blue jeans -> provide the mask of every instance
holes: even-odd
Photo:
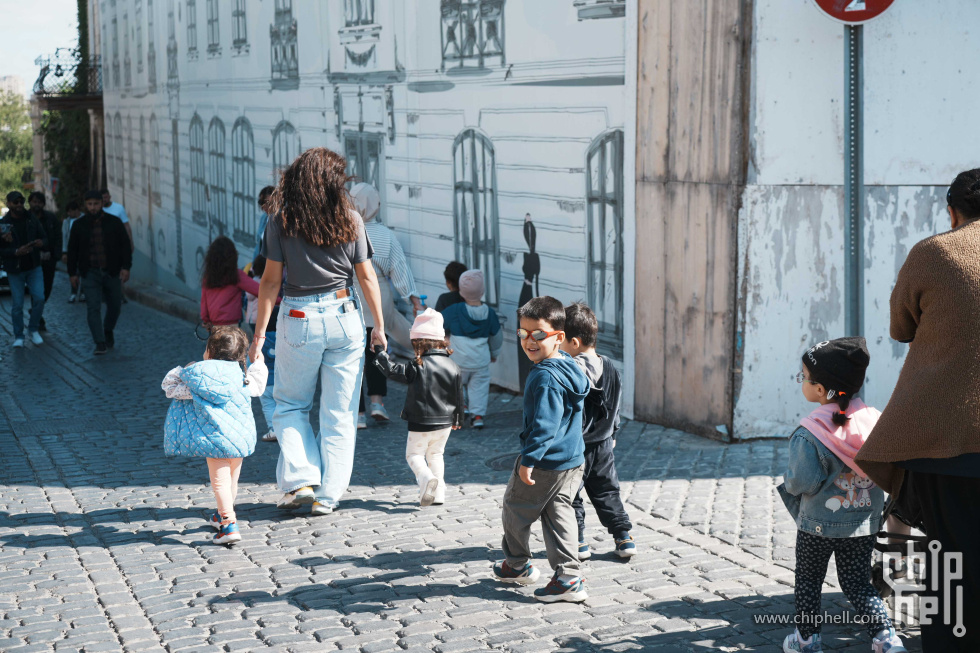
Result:
[[[353,300],[328,299],[320,294],[306,297],[288,297],[283,300],[277,324],[275,402],[273,424],[280,446],[280,454],[277,467],[277,482],[281,491],[290,492],[305,486],[314,487],[317,501],[329,507],[335,507],[348,487],[352,471],[356,438],[356,417],[360,392],[365,331],[361,314]],[[321,384],[319,435],[314,434],[309,417],[319,376]],[[289,317],[290,310],[302,311],[306,317]]]
[[[32,308],[28,328],[29,333],[37,332],[43,315],[44,301],[44,282],[42,268],[38,266],[26,272],[8,273],[8,277],[11,293],[11,316],[13,325],[14,339],[20,339],[24,338],[23,308],[26,291],[30,294],[32,301]]]

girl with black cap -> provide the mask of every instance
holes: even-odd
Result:
[[[797,524],[795,592],[797,629],[784,640],[783,652],[816,653],[822,651],[820,613],[821,589],[831,556],[835,557],[840,586],[868,628],[874,653],[905,653],[906,649],[894,629],[883,602],[871,583],[871,561],[876,535],[881,526],[884,494],[854,462],[854,458],[877,422],[881,412],[866,405],[854,395],[862,388],[870,358],[864,338],[850,337],[819,343],[802,354],[803,369],[796,377],[807,401],[821,405],[802,421],[789,441],[789,468],[778,491]]]

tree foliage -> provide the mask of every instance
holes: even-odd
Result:
[[[12,190],[22,189],[23,168],[32,166],[32,144],[33,132],[31,124],[28,105],[21,96],[10,92],[0,92],[0,198]]]

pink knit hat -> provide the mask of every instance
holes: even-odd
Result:
[[[410,331],[410,337],[412,340],[419,339],[424,339],[441,340],[445,339],[445,332],[442,314],[436,311],[429,306],[425,311],[417,316]]]
[[[461,297],[467,301],[480,301],[483,297],[485,289],[483,272],[477,268],[463,272],[459,279],[459,292]]]

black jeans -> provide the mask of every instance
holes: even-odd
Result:
[[[932,624],[921,624],[922,646],[923,653],[980,652],[980,503],[976,500],[980,493],[980,478],[944,475],[908,470],[902,492],[911,491],[909,498],[920,510],[927,537],[942,544],[938,555],[926,555],[926,591],[920,595],[938,599],[938,614],[931,618]],[[945,581],[943,569],[946,551],[962,553],[963,567],[963,579],[958,581]],[[950,624],[943,623],[947,597],[943,587],[949,583],[955,595],[957,588],[962,589],[962,600],[952,599]],[[967,632],[961,637],[956,637],[954,627],[958,622],[964,624]],[[931,590],[933,578],[939,578],[938,591]],[[957,610],[962,610],[962,619],[957,619]]]
[[[583,479],[573,503],[578,523],[579,542],[584,542],[585,522],[585,510],[582,489],[586,491],[602,525],[615,537],[631,530],[632,526],[620,496],[620,486],[615,464],[614,450],[612,437],[599,442],[585,444],[585,459]]]
[[[371,341],[373,327],[366,327],[366,333],[365,357],[364,362],[364,388],[361,393],[359,408],[359,413],[364,413],[366,409],[365,395],[369,396],[374,395],[379,395],[383,397],[387,395],[387,379],[384,375],[373,363],[376,358]]]
[[[95,344],[105,343],[105,331],[113,331],[121,311],[122,295],[122,285],[118,274],[114,276],[108,274],[103,270],[89,269],[81,280],[81,286],[86,298],[88,324]],[[104,321],[101,313],[103,297],[107,306]]]
[[[41,263],[43,273],[44,291],[44,297],[46,301],[50,298],[56,273],[57,261],[45,261]]]

